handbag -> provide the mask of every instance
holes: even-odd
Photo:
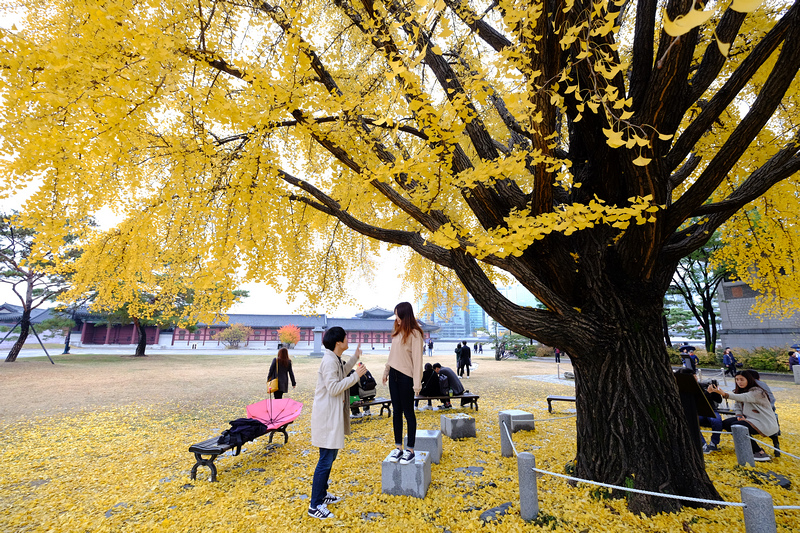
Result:
[[[275,378],[267,382],[268,392],[268,393],[272,393],[275,392],[279,390],[278,380],[279,379]]]

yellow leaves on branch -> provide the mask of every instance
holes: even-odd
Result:
[[[596,199],[587,204],[562,205],[558,211],[533,216],[526,210],[515,212],[505,219],[507,226],[488,231],[482,234],[470,235],[463,227],[461,230],[450,224],[441,227],[429,237],[430,241],[443,247],[453,249],[458,247],[465,241],[470,243],[466,252],[479,258],[494,255],[500,257],[521,256],[532,243],[552,233],[561,233],[568,236],[578,231],[591,228],[601,224],[606,224],[621,230],[627,229],[631,223],[639,225],[656,222],[656,213],[664,207],[653,204],[653,197],[649,195],[644,197],[633,197],[628,199],[630,205],[622,207],[606,205],[601,199]]]

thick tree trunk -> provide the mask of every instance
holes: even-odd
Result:
[[[141,322],[138,318],[134,318],[134,323],[136,330],[138,333],[138,341],[136,350],[134,356],[138,357],[142,357],[146,356],[145,349],[146,351],[146,341],[147,343],[145,326]]]
[[[690,434],[667,353],[662,341],[659,301],[650,306],[641,305],[641,294],[624,300],[617,292],[607,306],[618,327],[609,324],[607,331],[616,333],[610,338],[590,338],[574,329],[573,335],[576,345],[569,351],[578,355],[572,359],[576,376],[577,412],[577,446],[576,477],[656,492],[716,500],[721,499],[705,472],[703,455]],[[651,514],[666,511],[677,511],[683,505],[698,506],[694,503],[632,493],[617,495],[628,498],[631,512]]]
[[[9,352],[5,361],[8,362],[15,362],[22,348],[25,343],[30,330],[30,311],[24,311],[20,325],[21,331],[17,340]]]

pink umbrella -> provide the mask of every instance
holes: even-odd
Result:
[[[270,431],[283,431],[286,436],[285,428],[280,430],[300,416],[303,406],[301,402],[288,398],[275,399],[269,398],[253,404],[247,405],[246,410],[248,418],[256,419],[265,424]],[[270,443],[272,439],[272,435],[270,435]]]

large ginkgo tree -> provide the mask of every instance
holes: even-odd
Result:
[[[26,215],[47,229],[42,249],[64,236],[63,220],[110,208],[123,220],[110,231],[90,235],[75,283],[112,300],[134,293],[137,278],[175,269],[199,291],[223,284],[228,291],[242,280],[267,282],[307,296],[310,306],[343,297],[348,273],[370,270],[383,243],[407,249],[407,281],[433,290],[462,285],[495,320],[514,331],[569,352],[577,375],[577,476],[686,496],[718,499],[686,423],[661,336],[661,303],[680,259],[701,247],[719,227],[729,234],[727,263],[746,273],[762,267],[764,258],[797,243],[795,222],[786,214],[797,205],[800,8],[797,1],[694,2],[689,0],[590,1],[470,0],[219,0],[24,0],[12,3],[19,22],[0,33],[2,179],[7,192],[34,182],[40,186],[25,206]],[[500,279],[514,278],[545,304],[543,309],[516,306],[495,288]],[[789,303],[797,294],[796,274],[790,264],[760,272]],[[682,501],[632,494],[630,509],[648,513],[677,509]]]

